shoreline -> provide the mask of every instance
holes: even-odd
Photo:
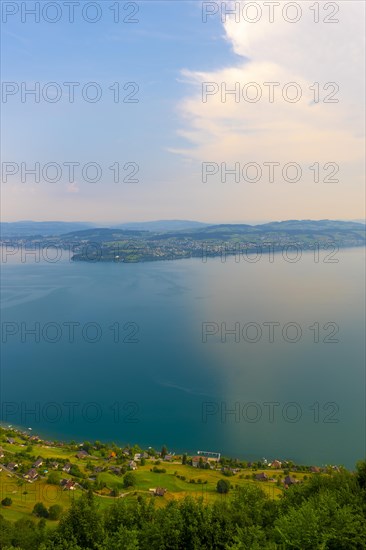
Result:
[[[9,425],[0,420],[0,429],[12,431],[22,436],[32,438],[39,443],[44,443],[46,447],[80,446],[81,448],[86,441],[77,441],[73,439],[69,440],[57,438],[48,438],[41,434],[41,432],[37,433],[31,428],[11,424]],[[184,455],[193,456],[200,452],[212,454],[218,454],[226,460],[252,463],[261,462],[265,465],[269,461],[262,457],[257,456],[250,459],[244,457],[227,455],[219,450],[211,451],[193,451],[193,449],[186,449],[183,451],[178,450],[173,454],[179,457]],[[271,460],[279,460],[285,463],[290,463],[296,466],[299,465],[306,467],[335,468],[341,467],[351,472],[355,470],[338,463],[328,463],[316,464],[313,462],[309,464],[293,460],[289,458],[285,459],[277,456]],[[100,441],[103,445],[110,446],[115,446],[120,450],[129,447],[137,447],[142,450],[151,449],[157,449],[161,446],[151,446],[145,447],[136,442],[132,443],[117,444],[115,441],[107,441],[97,438],[93,441]]]

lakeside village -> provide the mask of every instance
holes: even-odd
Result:
[[[97,496],[114,498],[144,493],[150,496],[172,498],[191,494],[194,490],[200,497],[200,489],[205,489],[205,493],[225,493],[245,483],[257,483],[268,487],[272,486],[273,491],[265,491],[274,497],[278,496],[292,485],[302,482],[312,475],[330,475],[341,470],[341,466],[330,466],[324,467],[299,465],[287,460],[274,459],[270,461],[264,459],[254,462],[250,462],[223,457],[220,452],[198,451],[196,455],[178,454],[169,451],[165,445],[159,452],[150,447],[144,450],[135,445],[122,447],[97,441],[79,443],[42,440],[39,436],[11,427],[1,427],[0,432],[0,472],[2,483],[2,502],[17,492],[9,481],[11,477],[18,487],[23,488],[30,484],[56,485],[59,491],[92,491]],[[7,481],[8,487],[12,494],[4,494],[4,481]]]

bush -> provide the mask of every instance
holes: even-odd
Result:
[[[166,473],[166,469],[164,468],[159,468],[155,466],[154,466],[152,470],[151,471],[155,473]]]
[[[48,475],[47,482],[48,484],[55,485],[59,485],[60,479],[60,474],[57,472],[52,472]]]
[[[70,475],[77,477],[83,477],[83,475],[79,468],[80,467],[76,464],[72,464],[70,471]]]
[[[127,472],[124,476],[123,481],[123,487],[126,488],[132,487],[136,485],[136,479],[135,475],[131,472]]]
[[[60,505],[56,504],[53,505],[49,507],[48,516],[50,520],[58,520],[60,517],[62,512],[62,508]]]
[[[37,503],[36,503],[33,509],[33,514],[41,518],[48,518],[49,514],[47,509],[44,505],[43,503],[39,502]]]
[[[2,505],[5,506],[11,506],[12,504],[12,499],[9,497],[5,497],[1,502]]]
[[[216,489],[218,493],[222,494],[226,494],[229,492],[230,488],[230,483],[229,481],[224,479],[220,479],[217,483]]]

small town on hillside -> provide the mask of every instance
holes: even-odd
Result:
[[[214,493],[225,493],[244,483],[258,483],[273,489],[271,494],[275,497],[292,485],[302,482],[312,475],[330,475],[341,470],[342,466],[330,465],[325,467],[300,465],[288,460],[276,459],[270,460],[264,459],[254,462],[224,457],[220,452],[198,450],[195,454],[178,454],[169,450],[165,445],[158,451],[150,447],[144,451],[136,445],[120,447],[114,444],[106,444],[99,441],[78,443],[74,441],[66,442],[44,440],[40,437],[29,432],[11,427],[2,427],[0,431],[0,476],[7,477],[7,484],[2,483],[1,499],[11,498],[20,493],[27,494],[26,484],[37,484],[44,487],[55,486],[61,492],[92,491],[97,496],[112,499],[142,494],[159,497],[172,498],[194,493],[198,496]],[[16,485],[9,484],[11,478]]]

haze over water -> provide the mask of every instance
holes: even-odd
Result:
[[[50,438],[84,440],[104,440],[158,447],[166,443],[171,451],[211,450],[248,459],[269,458],[289,459],[306,464],[343,464],[351,468],[364,454],[364,407],[365,387],[364,248],[338,251],[339,263],[315,262],[313,253],[305,253],[297,264],[286,262],[281,255],[276,255],[272,264],[265,255],[257,262],[214,259],[132,264],[45,263],[11,261],[2,264],[2,420],[9,424],[21,425]],[[226,342],[222,342],[221,322],[231,331],[240,322],[241,340],[235,343],[235,334],[227,334]],[[284,339],[282,329],[287,323],[296,323],[302,330],[297,342],[286,341],[297,337],[291,324]],[[40,323],[40,342],[25,331],[34,327]],[[214,335],[207,334],[203,343],[203,322]],[[267,323],[275,323],[272,343]],[[316,336],[315,323],[319,323],[319,343]],[[340,331],[331,335],[336,325]],[[340,341],[326,343],[326,338]]]

